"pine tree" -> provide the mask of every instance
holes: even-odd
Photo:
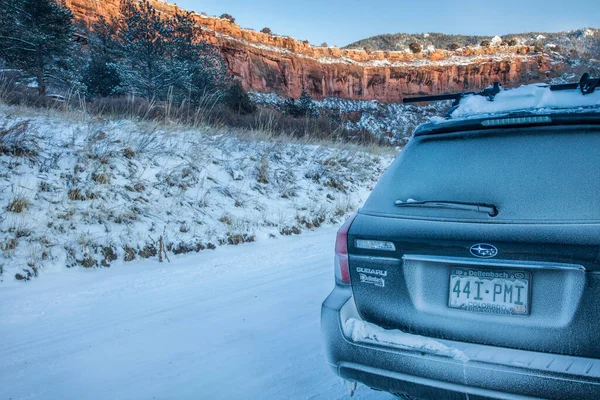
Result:
[[[215,47],[203,41],[200,28],[194,20],[191,13],[178,13],[170,18],[162,17],[147,0],[136,1],[130,0],[121,0],[121,13],[117,24],[118,28],[115,36],[121,49],[119,59],[124,66],[122,76],[127,85],[150,99],[165,99],[168,93],[176,101],[188,100],[195,104],[205,94],[219,94],[229,86],[229,80],[226,65]]]
[[[103,55],[113,59],[122,54],[122,50],[120,44],[117,40],[117,26],[118,22],[113,19],[109,21],[105,17],[101,15],[96,22],[94,22],[92,26],[90,39],[89,41],[94,53]]]
[[[105,55],[93,55],[83,73],[83,81],[87,89],[87,93],[93,97],[99,96],[104,97],[108,97],[117,94],[121,91],[123,82],[120,71],[119,66],[113,62]]]
[[[170,55],[173,86],[176,90],[175,96],[188,98],[193,103],[208,94],[219,94],[228,88],[230,80],[225,62],[216,48],[203,40],[201,30],[194,20],[190,12],[178,13],[171,19],[171,57]]]
[[[116,21],[112,20],[110,21],[101,16],[93,25],[88,41],[90,49],[90,55],[87,66],[83,69],[82,74],[83,82],[87,90],[87,94],[93,97],[99,96],[106,97],[120,93],[123,88],[123,78],[121,73],[122,69],[117,61],[119,57],[123,56],[122,48],[116,37],[117,29]]]
[[[21,69],[36,78],[39,96],[45,96],[47,88],[48,81],[53,79],[60,80],[65,79],[56,72],[68,72],[73,68],[74,40],[73,13],[56,0],[0,0],[0,55],[6,62],[8,66]]]
[[[284,114],[292,116],[295,118],[306,117],[311,117],[316,116],[317,112],[314,103],[313,99],[307,91],[303,89],[300,98],[297,100],[290,98],[285,101],[283,106],[283,110]]]
[[[309,93],[303,89],[300,97],[298,101],[298,105],[300,116],[305,117],[310,117],[314,116],[316,112],[313,100]]]
[[[136,1],[130,0],[121,0],[119,28],[117,36],[121,44],[124,56],[129,68],[127,79],[130,86],[139,90],[142,94],[151,99],[163,96],[172,82],[169,81],[170,70],[166,58],[168,51],[168,39],[171,33],[165,21],[147,0]]]
[[[293,98],[289,98],[287,99],[286,99],[283,105],[282,110],[285,115],[288,115],[293,117],[296,118],[300,116],[300,113],[299,108],[295,99]]]
[[[225,105],[233,111],[239,114],[243,115],[250,114],[256,111],[256,106],[252,102],[249,97],[247,93],[243,88],[239,81],[235,80],[230,87],[225,97]]]

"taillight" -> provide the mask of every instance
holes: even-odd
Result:
[[[356,217],[357,213],[353,213],[341,227],[337,233],[335,248],[335,278],[337,283],[349,285],[350,283],[350,275],[348,257],[348,232],[352,223]]]

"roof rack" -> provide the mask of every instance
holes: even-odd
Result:
[[[487,88],[479,92],[470,92],[451,94],[414,97],[404,98],[403,103],[407,104],[412,103],[438,101],[443,101],[454,100],[453,106],[456,107],[465,96],[470,95],[475,95],[487,97],[489,101],[493,101],[496,95],[502,91],[501,87],[499,83],[495,82],[492,87]],[[563,84],[555,85],[548,85],[551,91],[572,90],[580,89],[583,95],[591,94],[600,84],[600,78],[591,78],[589,74],[585,73],[578,83]]]
[[[584,73],[582,77],[578,83],[564,84],[554,85],[550,85],[550,90],[554,91],[571,90],[580,89],[583,95],[592,94],[599,85],[600,87],[600,78],[591,78],[589,73]]]
[[[454,94],[438,95],[425,96],[406,98],[403,99],[403,103],[407,104],[410,103],[424,102],[437,101],[443,101],[454,100],[453,106],[457,106],[462,98],[468,95],[478,95],[487,97],[492,102],[494,98],[501,90],[500,82],[495,82],[491,88],[487,88],[480,92],[467,92]]]

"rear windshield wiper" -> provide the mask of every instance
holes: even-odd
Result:
[[[398,207],[432,208],[440,208],[461,210],[479,212],[488,214],[490,217],[494,217],[498,215],[498,210],[495,205],[482,203],[474,203],[450,201],[414,201],[404,202],[400,200],[396,200],[395,205]]]

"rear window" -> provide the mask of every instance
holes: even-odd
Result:
[[[600,222],[600,131],[596,128],[559,127],[555,128],[539,128],[474,132],[416,137],[392,164],[361,210],[367,213],[421,219],[480,221],[501,223],[512,222],[540,222],[545,223]],[[451,201],[494,204],[500,211],[495,218],[484,213],[460,210],[421,208],[403,208],[395,206],[395,200],[408,201]]]

